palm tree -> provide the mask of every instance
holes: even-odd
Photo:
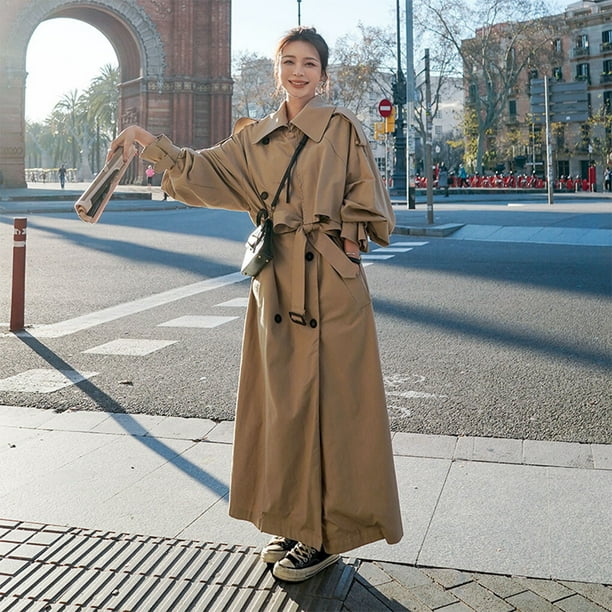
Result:
[[[95,129],[95,143],[93,165],[99,170],[101,166],[101,160],[105,156],[101,155],[101,150],[106,150],[108,143],[117,135],[117,112],[119,101],[119,91],[120,77],[119,68],[106,63],[102,68],[99,75],[93,79],[85,94],[89,126]]]

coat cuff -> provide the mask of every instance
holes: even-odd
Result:
[[[174,145],[168,137],[162,134],[158,136],[155,141],[144,148],[140,155],[141,158],[154,164],[155,172],[161,172],[170,169],[174,166],[181,152],[181,148]]]
[[[359,245],[360,250],[364,252],[368,252],[368,240],[364,222],[342,222],[341,238],[346,239]]]

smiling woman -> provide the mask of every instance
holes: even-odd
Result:
[[[31,122],[42,122],[47,117],[64,94],[75,89],[82,93],[90,84],[91,80],[99,74],[102,66],[109,64],[116,66],[118,62],[116,53],[107,38],[97,29],[83,22],[73,19],[58,18],[42,22],[35,30],[28,45],[26,68],[28,74],[26,82],[26,119]]]

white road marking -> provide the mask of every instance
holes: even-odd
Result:
[[[229,285],[244,281],[249,278],[239,272],[230,274],[202,281],[129,302],[110,307],[58,323],[45,325],[33,325],[26,330],[27,334],[37,338],[58,338],[68,335],[130,315],[137,314],[146,310]],[[0,334],[5,337],[15,335],[19,336],[21,332],[14,334]]]
[[[0,380],[0,390],[12,392],[26,392],[49,393],[86,380],[98,374],[97,372],[79,372],[75,370],[32,369],[8,378]]]
[[[394,255],[386,255],[380,254],[380,255],[368,253],[369,254],[363,254],[362,256],[362,260],[386,260],[394,257]]]
[[[195,316],[185,316],[174,319],[158,325],[164,327],[178,327],[201,328],[213,328],[234,320],[239,317],[221,316],[193,315]]]
[[[389,246],[391,247],[386,247],[373,250],[372,253],[384,252],[389,253],[404,253],[413,250],[413,248],[403,247],[396,248],[395,246]]]
[[[404,247],[404,246],[408,247],[424,246],[430,243],[428,242],[420,242],[414,241],[416,242],[401,241],[403,242],[395,242],[391,243],[390,247]]]
[[[236,298],[216,305],[216,307],[221,307],[242,308],[248,306],[248,297],[239,297],[241,298]]]
[[[85,353],[112,355],[144,356],[171,345],[178,341],[153,340],[141,339],[117,339],[87,350],[83,351]]]

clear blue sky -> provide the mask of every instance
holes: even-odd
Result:
[[[114,51],[106,38],[91,26],[71,19],[55,19],[41,23],[35,31],[28,45],[26,95],[26,118],[31,121],[41,121],[49,114],[57,101],[69,90],[76,89],[83,91],[100,71],[100,67],[108,63],[116,65],[117,61]],[[234,54],[243,51],[256,52],[261,55],[271,57],[277,40],[287,30],[297,24],[298,0],[267,0],[263,3],[250,0],[232,0],[232,50]],[[395,28],[396,0],[302,0],[300,4],[302,25],[314,25],[332,47],[339,37],[355,31],[359,23]],[[554,0],[559,6],[560,13],[567,3],[563,0]],[[400,9],[405,8],[405,0],[400,0]]]

